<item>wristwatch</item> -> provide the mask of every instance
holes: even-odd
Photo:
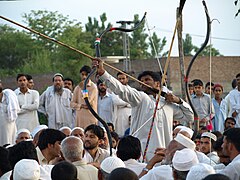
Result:
[[[148,172],[149,170],[149,169],[145,167],[145,169],[144,167],[142,171],[144,171]]]

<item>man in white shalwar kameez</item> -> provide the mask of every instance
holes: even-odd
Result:
[[[97,65],[98,69],[98,73],[101,80],[106,82],[107,87],[108,87],[123,100],[131,105],[132,109],[132,120],[130,128],[131,132],[130,133],[139,139],[141,143],[142,151],[146,150],[145,149],[149,131],[150,129],[153,114],[156,103],[156,98],[157,94],[150,89],[145,86],[141,86],[144,92],[136,90],[136,89],[129,86],[122,85],[119,81],[112,76],[103,68],[103,64],[101,60],[93,60],[93,65]],[[169,143],[172,139],[172,134],[173,120],[177,120],[189,122],[193,122],[193,113],[191,107],[186,102],[170,93],[167,93],[165,98],[161,97],[158,106],[158,108],[154,123],[146,157],[146,161],[150,160],[154,156],[155,148],[160,147],[165,148]],[[141,81],[156,89],[160,89],[160,84],[161,79],[159,74],[151,71],[145,71],[138,77]]]
[[[42,113],[47,117],[48,121],[48,127],[51,128],[55,129],[59,129],[64,126],[70,127],[74,126],[72,124],[72,110],[70,107],[70,102],[72,97],[72,93],[69,89],[63,88],[64,83],[63,82],[63,76],[58,73],[54,75],[53,80],[53,86],[48,87],[46,91],[44,91],[42,95],[40,97],[40,103],[38,111]]]
[[[18,117],[16,121],[17,129],[18,130],[23,129],[27,129],[30,131],[31,131],[36,127],[39,125],[37,110],[39,106],[39,95],[38,91],[29,89],[28,86],[28,81],[25,74],[18,74],[17,78],[18,88],[14,91],[16,94],[17,95],[20,108],[20,112],[18,113]]]
[[[240,127],[240,73],[236,75],[237,85],[237,87],[229,93],[229,98],[230,102],[231,112],[230,112],[233,118],[234,117],[236,121],[236,127]]]
[[[17,114],[20,110],[18,103],[18,100],[15,94],[12,90],[8,89],[3,90],[3,87],[1,81],[0,82],[0,128],[1,126],[0,135],[0,146],[2,146],[6,144],[14,144],[15,140],[16,130],[16,121],[18,114]]]

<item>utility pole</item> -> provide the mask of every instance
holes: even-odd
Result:
[[[130,53],[129,41],[129,37],[127,33],[125,32],[123,32],[123,54],[125,57],[123,64],[124,67],[123,68],[125,72],[131,72],[131,68]],[[118,21],[115,23],[120,23],[122,28],[126,28],[128,24],[129,25],[135,23],[132,21]]]
[[[182,15],[179,14],[179,8],[177,8],[177,17],[176,17],[179,21],[177,29],[178,39],[178,46],[179,56],[180,72],[181,84],[181,88],[182,100],[183,98],[186,102],[186,92],[184,78],[185,73],[184,66],[184,55],[183,48],[182,31]]]

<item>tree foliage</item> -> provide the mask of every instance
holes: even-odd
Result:
[[[183,47],[184,55],[187,56],[191,56],[199,50],[199,48],[197,46],[193,45],[192,41],[192,37],[188,34],[187,33],[185,39],[183,39]],[[222,56],[219,51],[219,50],[216,49],[212,46],[214,45],[209,45],[205,47],[203,51],[198,55],[203,56],[210,56],[210,49],[211,51],[211,56]]]
[[[164,50],[163,49],[166,44],[167,40],[166,42],[166,37],[164,37],[161,41],[161,38],[158,38],[156,33],[154,32],[152,36],[153,37],[149,37],[149,45],[151,50],[150,57],[151,58],[153,58],[157,56],[157,57],[161,57],[165,54],[161,52]],[[156,48],[156,53],[155,51]]]
[[[1,27],[0,25],[0,68],[3,69],[7,68],[16,69],[20,67],[26,63],[30,63],[32,58],[32,53],[40,48],[41,47],[37,46],[36,41],[32,39],[29,35],[23,32],[18,31],[6,25],[2,25]]]

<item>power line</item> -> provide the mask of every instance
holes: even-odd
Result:
[[[235,41],[240,42],[240,39],[233,39],[229,38],[215,37],[210,37],[213,39],[222,40],[231,41]],[[173,31],[171,30],[163,29],[159,28],[155,28],[155,30],[169,33],[173,33]],[[194,37],[203,37],[203,38],[206,36],[202,35],[189,33],[183,33],[184,35],[188,34]]]

